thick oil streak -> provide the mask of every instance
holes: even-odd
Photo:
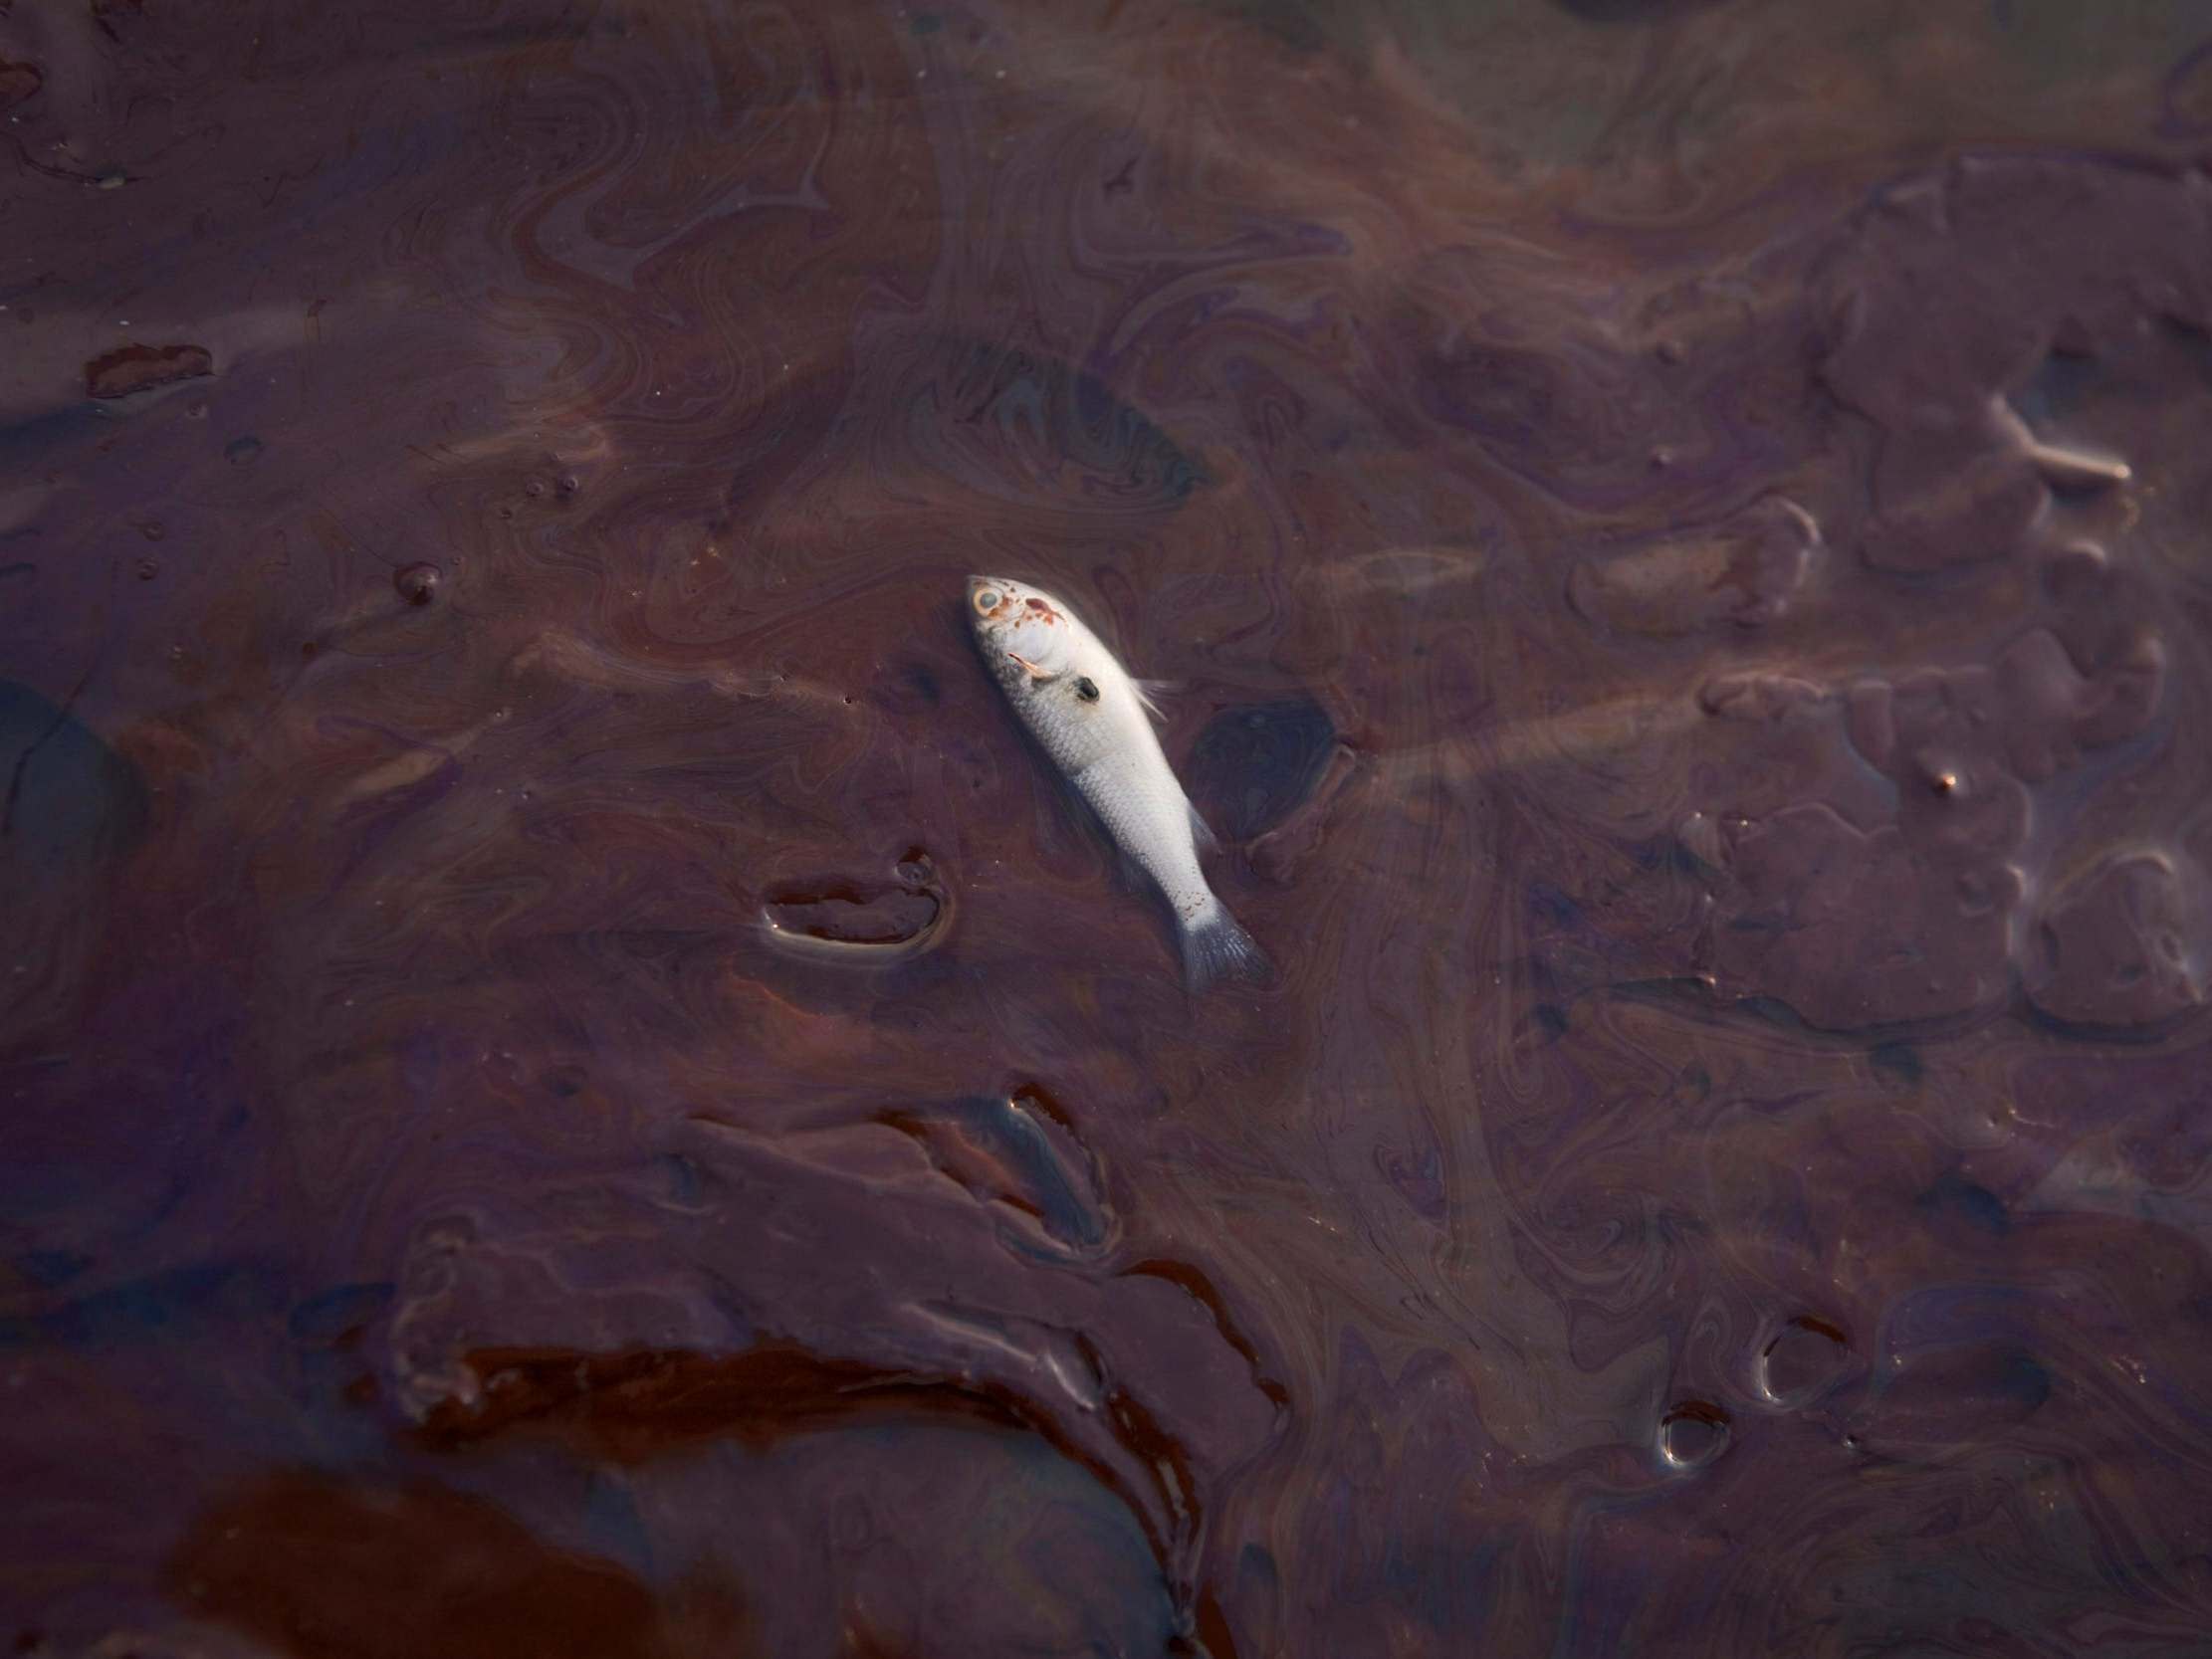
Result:
[[[0,1647],[32,1656],[777,1655],[2162,1655],[2201,1649],[2212,1611],[2202,1493],[2212,1479],[2212,63],[2192,7],[1843,7],[1810,0],[977,0],[971,5],[59,0],[0,8]],[[966,635],[962,578],[989,569],[1063,593],[1161,694],[1164,743],[1223,843],[1208,873],[1281,971],[1192,1000],[1151,912],[1007,718]]]

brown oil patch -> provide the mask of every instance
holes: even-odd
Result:
[[[86,396],[99,400],[118,399],[167,384],[208,376],[214,372],[212,354],[203,347],[188,344],[157,347],[133,344],[105,354],[85,364]]]
[[[426,1659],[434,1654],[483,1659],[673,1659],[691,1651],[755,1652],[741,1598],[726,1586],[694,1585],[675,1592],[673,1611],[663,1611],[649,1587],[613,1562],[550,1546],[493,1503],[427,1481],[389,1488],[347,1485],[320,1474],[283,1472],[236,1492],[203,1515],[174,1551],[164,1575],[168,1593],[195,1616],[238,1628],[295,1659]]]

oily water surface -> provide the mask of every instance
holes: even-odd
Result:
[[[29,1659],[898,1659],[2206,1655],[2212,1622],[2212,4],[2051,0],[0,0],[0,1650]],[[1164,748],[1223,845],[1207,869],[1275,975],[1188,996],[1165,914],[1011,718],[965,625],[967,574],[1015,576],[1060,597],[1162,694]]]

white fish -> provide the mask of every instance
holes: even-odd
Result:
[[[1151,724],[1152,707],[1142,687],[1064,603],[1037,589],[999,577],[970,576],[967,586],[969,618],[983,656],[1019,717],[1101,819],[1117,844],[1154,881],[1176,916],[1188,985],[1196,992],[1227,974],[1258,978],[1266,972],[1266,957],[1211,891],[1199,864],[1197,846],[1216,844],[1169,766]]]

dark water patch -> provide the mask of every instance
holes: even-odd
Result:
[[[1853,1427],[1863,1446],[1876,1454],[1919,1455],[1940,1448],[1977,1446],[2002,1437],[2035,1415],[2052,1399],[2058,1382],[2049,1367],[2030,1350],[2000,1340],[1913,1350],[1887,1371],[1872,1403]]]
[[[1310,700],[1299,699],[1225,710],[1212,719],[1195,741],[1183,770],[1187,788],[1211,826],[1224,836],[1237,841],[1253,838],[1280,823],[1308,799],[1324,774],[1336,745],[1337,731],[1326,711]]]
[[[0,461],[24,475],[81,445],[91,445],[107,434],[111,423],[107,406],[72,397],[66,408],[46,409],[0,425]],[[28,535],[30,526],[13,526],[6,535]]]
[[[76,864],[125,851],[143,831],[149,814],[145,788],[135,769],[71,715],[22,685],[0,680],[0,774],[6,777],[5,810],[0,826],[9,841],[10,864],[21,869],[21,861]]]
[[[218,1329],[267,1307],[272,1295],[263,1271],[247,1264],[220,1262],[192,1266],[108,1288],[74,1299],[47,1313],[0,1318],[0,1346],[21,1347],[38,1339],[78,1348],[162,1343],[194,1332]]]
[[[105,912],[117,863],[140,844],[151,821],[151,796],[139,771],[67,711],[20,685],[0,680],[0,890],[9,935],[0,960],[0,1027],[20,1041],[71,1007],[82,977],[93,965],[93,927]]]
[[[1040,349],[1010,342],[954,341],[945,348],[942,373],[918,388],[909,415],[910,440],[916,453],[963,486],[995,496],[1031,499],[1069,509],[1098,513],[1161,512],[1181,507],[1207,480],[1204,467],[1158,424],[1089,370]]]
[[[1993,1237],[2002,1237],[2011,1230],[2011,1219],[2004,1202],[1986,1187],[1968,1179],[1955,1170],[1946,1172],[1918,1200],[1919,1207],[1937,1220],[1954,1220]]]
[[[2028,380],[2009,394],[2009,402],[2032,427],[2039,431],[2063,428],[2094,407],[2095,396],[2104,373],[2085,341],[2078,350],[2055,346],[2032,373]]]
[[[57,1250],[43,1250],[30,1252],[14,1258],[8,1264],[9,1272],[22,1283],[35,1289],[46,1290],[60,1286],[94,1265],[95,1258],[82,1252]]]
[[[395,1288],[389,1282],[340,1285],[296,1306],[287,1318],[287,1334],[302,1343],[332,1343],[357,1335],[389,1306]]]
[[[1535,1030],[1547,1041],[1554,1041],[1567,1034],[1571,1027],[1571,1018],[1565,1009],[1554,1003],[1535,1004],[1529,1012]]]
[[[1532,349],[1467,342],[1431,353],[1422,362],[1421,396],[1425,409],[1437,419],[1483,438],[1507,454],[1539,454],[1545,447],[1544,429],[1554,421],[1558,406],[1582,390],[1570,380],[1571,371],[1544,353]]]
[[[1894,1041],[1877,1045],[1869,1050],[1869,1059],[1875,1068],[1908,1086],[1920,1083],[1926,1075],[1926,1068],[1918,1053],[1909,1043]]]

